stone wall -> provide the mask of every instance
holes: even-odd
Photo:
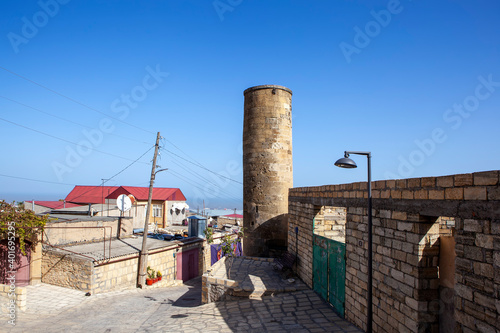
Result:
[[[319,210],[312,204],[295,201],[289,201],[289,218],[288,241],[288,251],[297,255],[296,264],[296,271],[300,277],[309,287],[313,288],[313,250],[312,246],[313,238],[313,220]]]
[[[89,258],[55,249],[45,249],[43,253],[42,270],[42,282],[84,291],[93,294],[125,289],[135,288],[137,284],[138,253],[109,260],[95,261]],[[148,265],[153,269],[162,273],[162,280],[154,285],[156,287],[174,285],[180,283],[177,279],[177,253],[199,248],[198,274],[200,275],[204,272],[205,266],[204,248],[207,248],[206,241],[201,241],[169,245],[164,248],[151,251],[148,256]]]
[[[16,287],[11,285],[5,284],[0,284],[0,303],[1,313],[6,315],[3,319],[9,319],[4,321],[4,325],[8,320],[15,320],[17,316],[17,310],[25,311],[27,306],[27,291],[26,287]]]
[[[126,237],[133,234],[133,223],[131,218],[122,218],[120,222],[118,218],[103,218],[101,221],[98,217],[96,220],[89,221],[57,222],[48,223],[44,232],[43,241],[52,245],[62,245],[81,242],[93,242],[100,241],[104,239],[117,238],[120,226],[120,237]]]
[[[448,176],[376,181],[372,183],[373,209],[373,331],[378,332],[403,332],[438,331],[441,322],[448,320],[447,326],[462,332],[495,332],[495,327],[500,327],[500,200],[499,171],[491,171]],[[297,273],[308,285],[312,286],[312,247],[313,219],[320,213],[323,206],[346,207],[346,318],[361,328],[366,329],[367,261],[367,183],[346,184],[289,189],[289,251],[296,252],[295,241],[298,245],[298,256]],[[455,239],[456,264],[454,294],[440,288],[440,237],[454,237]],[[454,303],[453,316],[446,316],[449,306]]]
[[[92,260],[78,255],[60,251],[61,250],[44,249],[42,257],[42,282],[69,288],[85,291],[91,291],[92,288],[93,264]]]
[[[346,209],[343,207],[335,207],[323,206],[320,210],[316,215],[314,221],[314,234],[321,236],[343,243],[345,243],[345,235],[346,213]]]

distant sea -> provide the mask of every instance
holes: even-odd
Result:
[[[235,210],[233,209],[207,209],[206,207],[205,211],[205,215],[212,216],[219,216],[230,215],[235,213]],[[201,215],[202,211],[201,208],[199,212],[196,210],[190,209],[190,212],[194,213],[199,214]],[[236,210],[236,214],[244,215],[243,214],[243,210]]]

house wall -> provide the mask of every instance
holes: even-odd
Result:
[[[158,227],[163,228],[174,225],[181,225],[183,220],[186,218],[186,212],[178,211],[172,209],[173,204],[181,202],[183,203],[186,201],[152,201],[152,204],[158,204],[162,205],[162,212],[163,216],[161,218],[153,217],[153,212],[151,209],[149,221],[150,225],[153,225],[154,223],[158,223]],[[143,228],[145,220],[146,213],[147,201],[137,201],[133,206],[131,210],[131,214],[134,219],[134,228]]]
[[[75,254],[68,253],[60,250],[47,248],[43,251],[42,274],[42,282],[84,291],[94,294],[118,290],[135,288],[137,284],[138,254],[113,259],[109,261],[95,262],[91,259]],[[177,243],[169,245],[164,248],[151,251],[148,257],[148,266],[157,271],[161,271],[163,276],[161,281],[153,286],[167,286],[176,284],[177,260],[177,254],[194,249],[199,249],[198,275],[202,275],[205,270],[205,257],[206,241],[196,241],[185,244]]]
[[[165,204],[167,208],[166,211],[166,216],[167,226],[177,225],[181,225],[183,221],[183,220],[187,218],[187,211],[186,209],[182,210],[177,210],[172,208],[174,204],[179,203],[185,203],[185,201],[166,201]]]
[[[43,236],[43,241],[52,245],[60,245],[79,242],[84,242],[99,241],[113,237],[117,237],[120,228],[120,237],[126,237],[133,234],[133,221],[129,218],[122,218],[121,223],[117,217],[115,220],[109,221],[96,220],[88,221],[60,222],[52,222],[48,223]]]
[[[378,332],[408,332],[437,331],[441,323],[451,307],[454,313],[449,324],[459,332],[495,332],[495,327],[500,327],[500,202],[499,171],[492,171],[448,176],[379,181],[372,182],[373,208],[373,331]],[[346,319],[366,330],[367,260],[367,183],[353,183],[349,184],[289,189],[289,251],[295,252],[295,242],[298,246],[297,274],[312,287],[312,244],[313,220],[323,206],[346,207]],[[454,293],[440,292],[439,266],[440,238],[453,236],[453,224],[455,224],[456,260]]]
[[[25,209],[34,211],[35,214],[38,214],[47,213],[51,211],[51,208],[49,208],[35,204],[33,208],[33,204],[27,201],[24,201],[24,205]]]

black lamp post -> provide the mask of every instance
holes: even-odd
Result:
[[[355,162],[349,158],[349,154],[363,155],[367,156],[368,168],[368,270],[367,293],[368,291],[367,300],[367,328],[366,332],[372,333],[372,264],[372,205],[371,182],[371,152],[349,151],[345,151],[344,158],[339,159],[335,163],[336,166],[344,168],[356,168],[357,166]]]

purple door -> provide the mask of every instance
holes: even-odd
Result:
[[[8,240],[0,240],[0,283],[10,285],[13,281],[17,287],[29,285],[30,279],[30,260],[31,254],[28,248],[26,250],[26,255],[23,255],[19,247],[19,242],[17,239],[16,242],[15,251],[9,251],[8,246]],[[16,279],[9,279],[14,275]]]
[[[198,269],[199,249],[195,249],[183,252],[177,253],[177,280],[187,281],[198,276]]]

